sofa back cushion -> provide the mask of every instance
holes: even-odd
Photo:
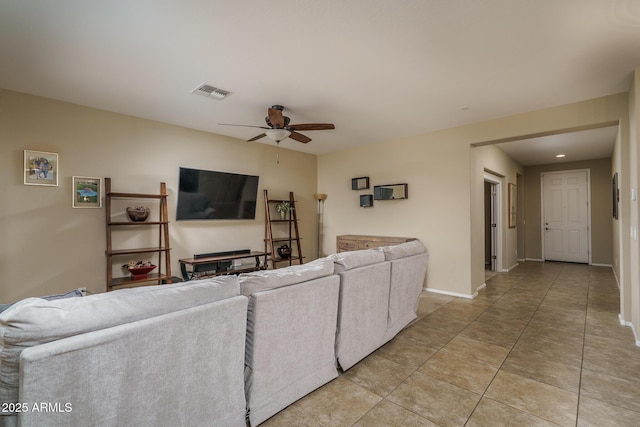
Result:
[[[334,262],[326,258],[321,258],[305,264],[292,266],[273,270],[263,270],[241,274],[239,280],[242,294],[248,296],[256,292],[268,290],[291,285],[308,281],[318,278],[332,275],[334,271]]]
[[[391,246],[387,246],[379,248],[384,254],[385,260],[392,260],[407,257],[423,253],[427,250],[421,241],[417,240],[413,240],[408,242],[407,242],[396,245]]]
[[[228,298],[239,295],[239,284],[236,276],[221,276],[221,277],[171,285],[150,286],[126,289],[79,298],[60,299],[51,301],[38,298],[28,298],[18,302],[0,314],[0,403],[16,402],[18,398],[19,358],[21,351],[26,348],[68,337],[132,322]]]
[[[330,255],[328,258],[332,260],[335,264],[335,272],[340,273],[349,270],[385,261],[384,253],[377,249],[370,249],[368,250],[362,250],[338,253]]]
[[[291,286],[284,286],[269,290],[254,293],[250,296],[247,314],[247,331],[245,351],[245,384],[250,423],[254,427],[310,392],[338,376],[335,354],[335,340],[339,291],[339,277],[335,274]]]
[[[61,294],[57,294],[46,296],[38,297],[47,300],[52,300],[68,298],[80,297],[85,296],[85,292],[79,289],[74,290],[66,293]],[[0,313],[6,310],[11,307],[15,303],[11,303],[7,304],[0,304]]]

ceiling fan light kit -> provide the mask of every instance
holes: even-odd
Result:
[[[285,129],[270,129],[265,131],[266,136],[275,141],[278,143],[291,135],[291,132]]]
[[[298,142],[307,143],[312,139],[296,131],[328,130],[335,129],[334,124],[326,123],[290,124],[290,118],[283,115],[284,106],[279,105],[273,105],[268,111],[265,121],[268,126],[242,125],[223,123],[218,123],[221,125],[235,126],[254,127],[264,129],[266,131],[248,140],[249,142],[258,140],[266,136],[278,143],[288,137]]]
[[[307,143],[312,139],[296,131],[301,130],[305,131],[318,130],[326,130],[335,129],[334,125],[330,123],[290,124],[290,118],[283,115],[284,106],[278,105],[273,105],[268,111],[265,121],[268,126],[243,125],[219,123],[221,125],[250,127],[265,129],[264,133],[262,133],[248,140],[249,142],[258,140],[266,136],[276,142],[278,148],[281,141],[287,138],[290,138],[298,142]],[[279,151],[277,151],[277,163],[279,163]]]

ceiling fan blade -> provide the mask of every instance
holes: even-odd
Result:
[[[269,108],[268,111],[268,117],[271,124],[276,128],[283,128],[285,124],[285,120],[283,115],[282,110],[274,108]]]
[[[270,129],[269,127],[261,126],[249,125],[231,124],[222,123],[218,123],[218,125],[234,126],[241,127],[250,127],[264,129]]]
[[[312,123],[308,124],[294,124],[287,127],[288,129],[293,131],[300,130],[306,131],[311,130],[328,130],[335,129],[334,124],[326,123]]]
[[[311,141],[311,139],[306,136],[301,134],[294,131],[293,130],[289,136],[289,138],[302,143],[307,143]]]
[[[261,134],[256,136],[246,141],[249,142],[255,141],[262,138],[266,136],[266,134],[264,133]]]

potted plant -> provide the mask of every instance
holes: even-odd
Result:
[[[277,204],[276,205],[276,210],[280,215],[280,219],[285,221],[287,212],[294,209],[288,201],[284,201]]]

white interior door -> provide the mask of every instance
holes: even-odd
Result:
[[[584,170],[543,174],[543,212],[544,260],[585,263],[589,263],[589,192],[588,171]]]

